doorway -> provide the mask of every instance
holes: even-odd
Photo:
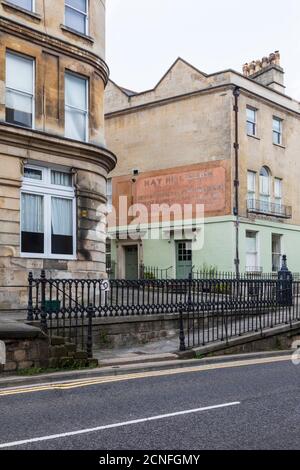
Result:
[[[130,246],[126,246],[124,247],[125,253],[125,276],[126,280],[137,280],[139,277],[139,267],[138,263],[139,259],[138,254],[138,247],[137,245],[134,245]]]
[[[192,271],[193,265],[192,255],[191,242],[187,241],[180,241],[176,243],[176,275],[177,279],[187,279]]]

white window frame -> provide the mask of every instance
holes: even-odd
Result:
[[[249,106],[247,106],[246,111],[247,132],[247,135],[252,137],[256,137],[257,135],[257,109],[253,107]],[[254,121],[250,121],[248,118],[248,110],[254,112]],[[252,124],[250,125],[253,126],[254,130],[254,133],[249,133],[248,128],[248,124]]]
[[[69,4],[69,0],[65,0],[64,11],[64,25],[68,28],[80,34],[82,34],[88,36],[89,34],[89,0],[85,0],[86,2],[86,12],[84,12],[74,7]],[[83,34],[82,32],[71,27],[67,25],[66,18],[66,7],[67,7],[85,16],[85,31]]]
[[[272,132],[273,138],[273,144],[276,145],[282,145],[283,139],[283,120],[280,118],[276,116],[273,116],[272,124],[272,128],[273,134]],[[274,121],[279,122],[280,126],[280,131],[278,132],[274,127]],[[274,134],[275,134],[280,137],[279,141],[280,140],[279,142],[275,141]]]
[[[22,247],[20,242],[20,256],[23,258],[46,259],[69,260],[76,260],[77,234],[76,229],[77,225],[76,208],[76,200],[74,187],[63,187],[65,186],[51,184],[51,171],[53,170],[69,173],[71,172],[59,167],[45,167],[28,164],[25,168],[42,171],[42,180],[28,179],[23,177],[20,199],[21,202],[22,194],[30,194],[43,196],[44,204],[44,253],[25,253],[21,251]],[[73,255],[60,255],[51,253],[51,197],[55,197],[72,200],[73,205],[72,209],[73,223]],[[22,236],[22,210],[20,210],[20,241]]]
[[[14,3],[14,0],[9,0],[9,2],[13,4],[16,8],[19,8],[26,11],[30,12],[35,13],[36,9],[35,11],[36,5],[36,0],[32,0],[32,9],[28,10],[27,8],[21,6]]]
[[[259,232],[258,232],[254,230],[246,230],[245,236],[246,238],[246,270],[247,272],[251,272],[254,271],[249,268],[254,268],[258,270],[260,267],[260,243]],[[255,234],[256,244],[256,251],[254,252],[248,252],[247,245],[247,240],[248,236],[247,235],[251,233],[251,234]],[[256,257],[256,262],[257,266],[248,266],[247,263],[248,254],[255,255]]]
[[[249,170],[247,172],[247,204],[249,209],[254,209],[253,204],[255,204],[256,198],[256,192],[257,184],[256,180],[257,178],[257,174],[255,171]],[[250,188],[249,181],[250,177],[253,178],[254,184],[254,188]]]
[[[283,246],[283,235],[281,234],[273,233],[271,234],[271,238],[272,248],[271,246],[272,252],[272,272],[277,272],[279,271],[281,267],[283,254],[284,253]],[[279,237],[280,241],[280,253],[273,252],[273,236],[275,236]],[[273,256],[280,256],[279,264],[279,268],[278,271],[277,270],[273,270]]]
[[[280,178],[276,178],[278,177],[274,178],[274,203],[279,206],[282,207],[283,193],[283,180]],[[276,183],[278,182],[279,184],[280,191],[278,194],[277,190],[277,186]]]
[[[66,108],[72,109],[78,111],[85,114],[85,140],[81,141],[82,140],[77,140],[80,142],[88,142],[89,140],[89,93],[90,83],[88,78],[79,74],[77,74],[69,70],[65,70],[64,79],[64,84],[66,88],[66,76],[69,75],[79,78],[85,81],[86,97],[86,110],[85,110],[71,106],[66,104],[66,92],[65,95],[65,107],[64,105],[65,114],[66,116]],[[66,123],[65,125],[65,137],[67,138],[71,138],[66,135]],[[72,139],[75,140],[77,139]]]
[[[7,56],[9,55],[13,56],[17,56],[32,62],[33,72],[33,79],[32,88],[33,92],[32,95],[28,94],[28,93],[21,90],[12,89],[12,88],[5,86],[5,90],[10,90],[10,91],[21,94],[22,95],[31,96],[32,98],[32,127],[23,126],[20,124],[15,124],[8,122],[6,123],[13,125],[23,128],[35,130],[35,116],[36,94],[36,89],[35,91],[36,83],[36,76],[35,78],[36,70],[36,65],[35,58],[30,57],[23,54],[21,54],[10,49],[7,49],[5,57],[6,59],[6,64],[7,62]],[[6,108],[6,103],[5,106]],[[6,95],[6,91],[5,92]]]

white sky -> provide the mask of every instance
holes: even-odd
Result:
[[[285,79],[288,95],[300,100],[300,0],[294,0],[157,0],[106,0],[107,10],[107,62],[111,71],[111,78],[120,85],[138,91],[152,88],[179,55],[204,72],[209,73],[231,68],[241,72],[243,63],[260,58],[279,49],[282,57],[281,62],[286,72]]]

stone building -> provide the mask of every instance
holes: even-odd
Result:
[[[105,62],[105,1],[96,0],[0,0],[0,310],[22,307],[26,302],[26,286],[28,273],[31,269],[37,276],[42,268],[54,277],[105,277],[105,222],[102,218],[106,203],[106,175],[115,167],[116,157],[106,148],[104,136],[104,90],[108,80],[108,68]]]
[[[222,271],[278,271],[283,253],[288,256],[290,269],[300,273],[300,162],[299,158],[300,136],[300,103],[285,94],[284,71],[280,64],[280,53],[276,52],[260,60],[245,64],[242,74],[230,69],[208,75],[179,58],[152,90],[138,93],[125,89],[110,81],[106,91],[106,133],[108,146],[119,156],[118,165],[112,173],[109,188],[117,207],[120,194],[133,203],[184,204],[188,202],[205,204],[204,223],[193,225],[192,237],[181,237],[174,222],[168,230],[160,220],[161,240],[146,239],[146,224],[138,226],[139,237],[132,241],[125,222],[111,220],[109,230],[115,240],[108,242],[108,262],[116,263],[115,276],[137,277],[139,265],[152,266],[168,271],[169,276],[185,277],[193,267],[198,270],[216,268]],[[204,243],[201,250],[191,250],[191,241],[202,236]],[[133,221],[129,217],[127,225]]]

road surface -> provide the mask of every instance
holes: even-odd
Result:
[[[0,450],[75,450],[144,450],[287,449],[300,449],[300,366],[293,365],[290,358],[270,359],[268,363],[257,363],[245,366],[213,365],[208,371],[197,366],[184,370],[175,370],[137,374],[131,376],[91,379],[49,386],[34,386],[30,389],[0,390]]]

